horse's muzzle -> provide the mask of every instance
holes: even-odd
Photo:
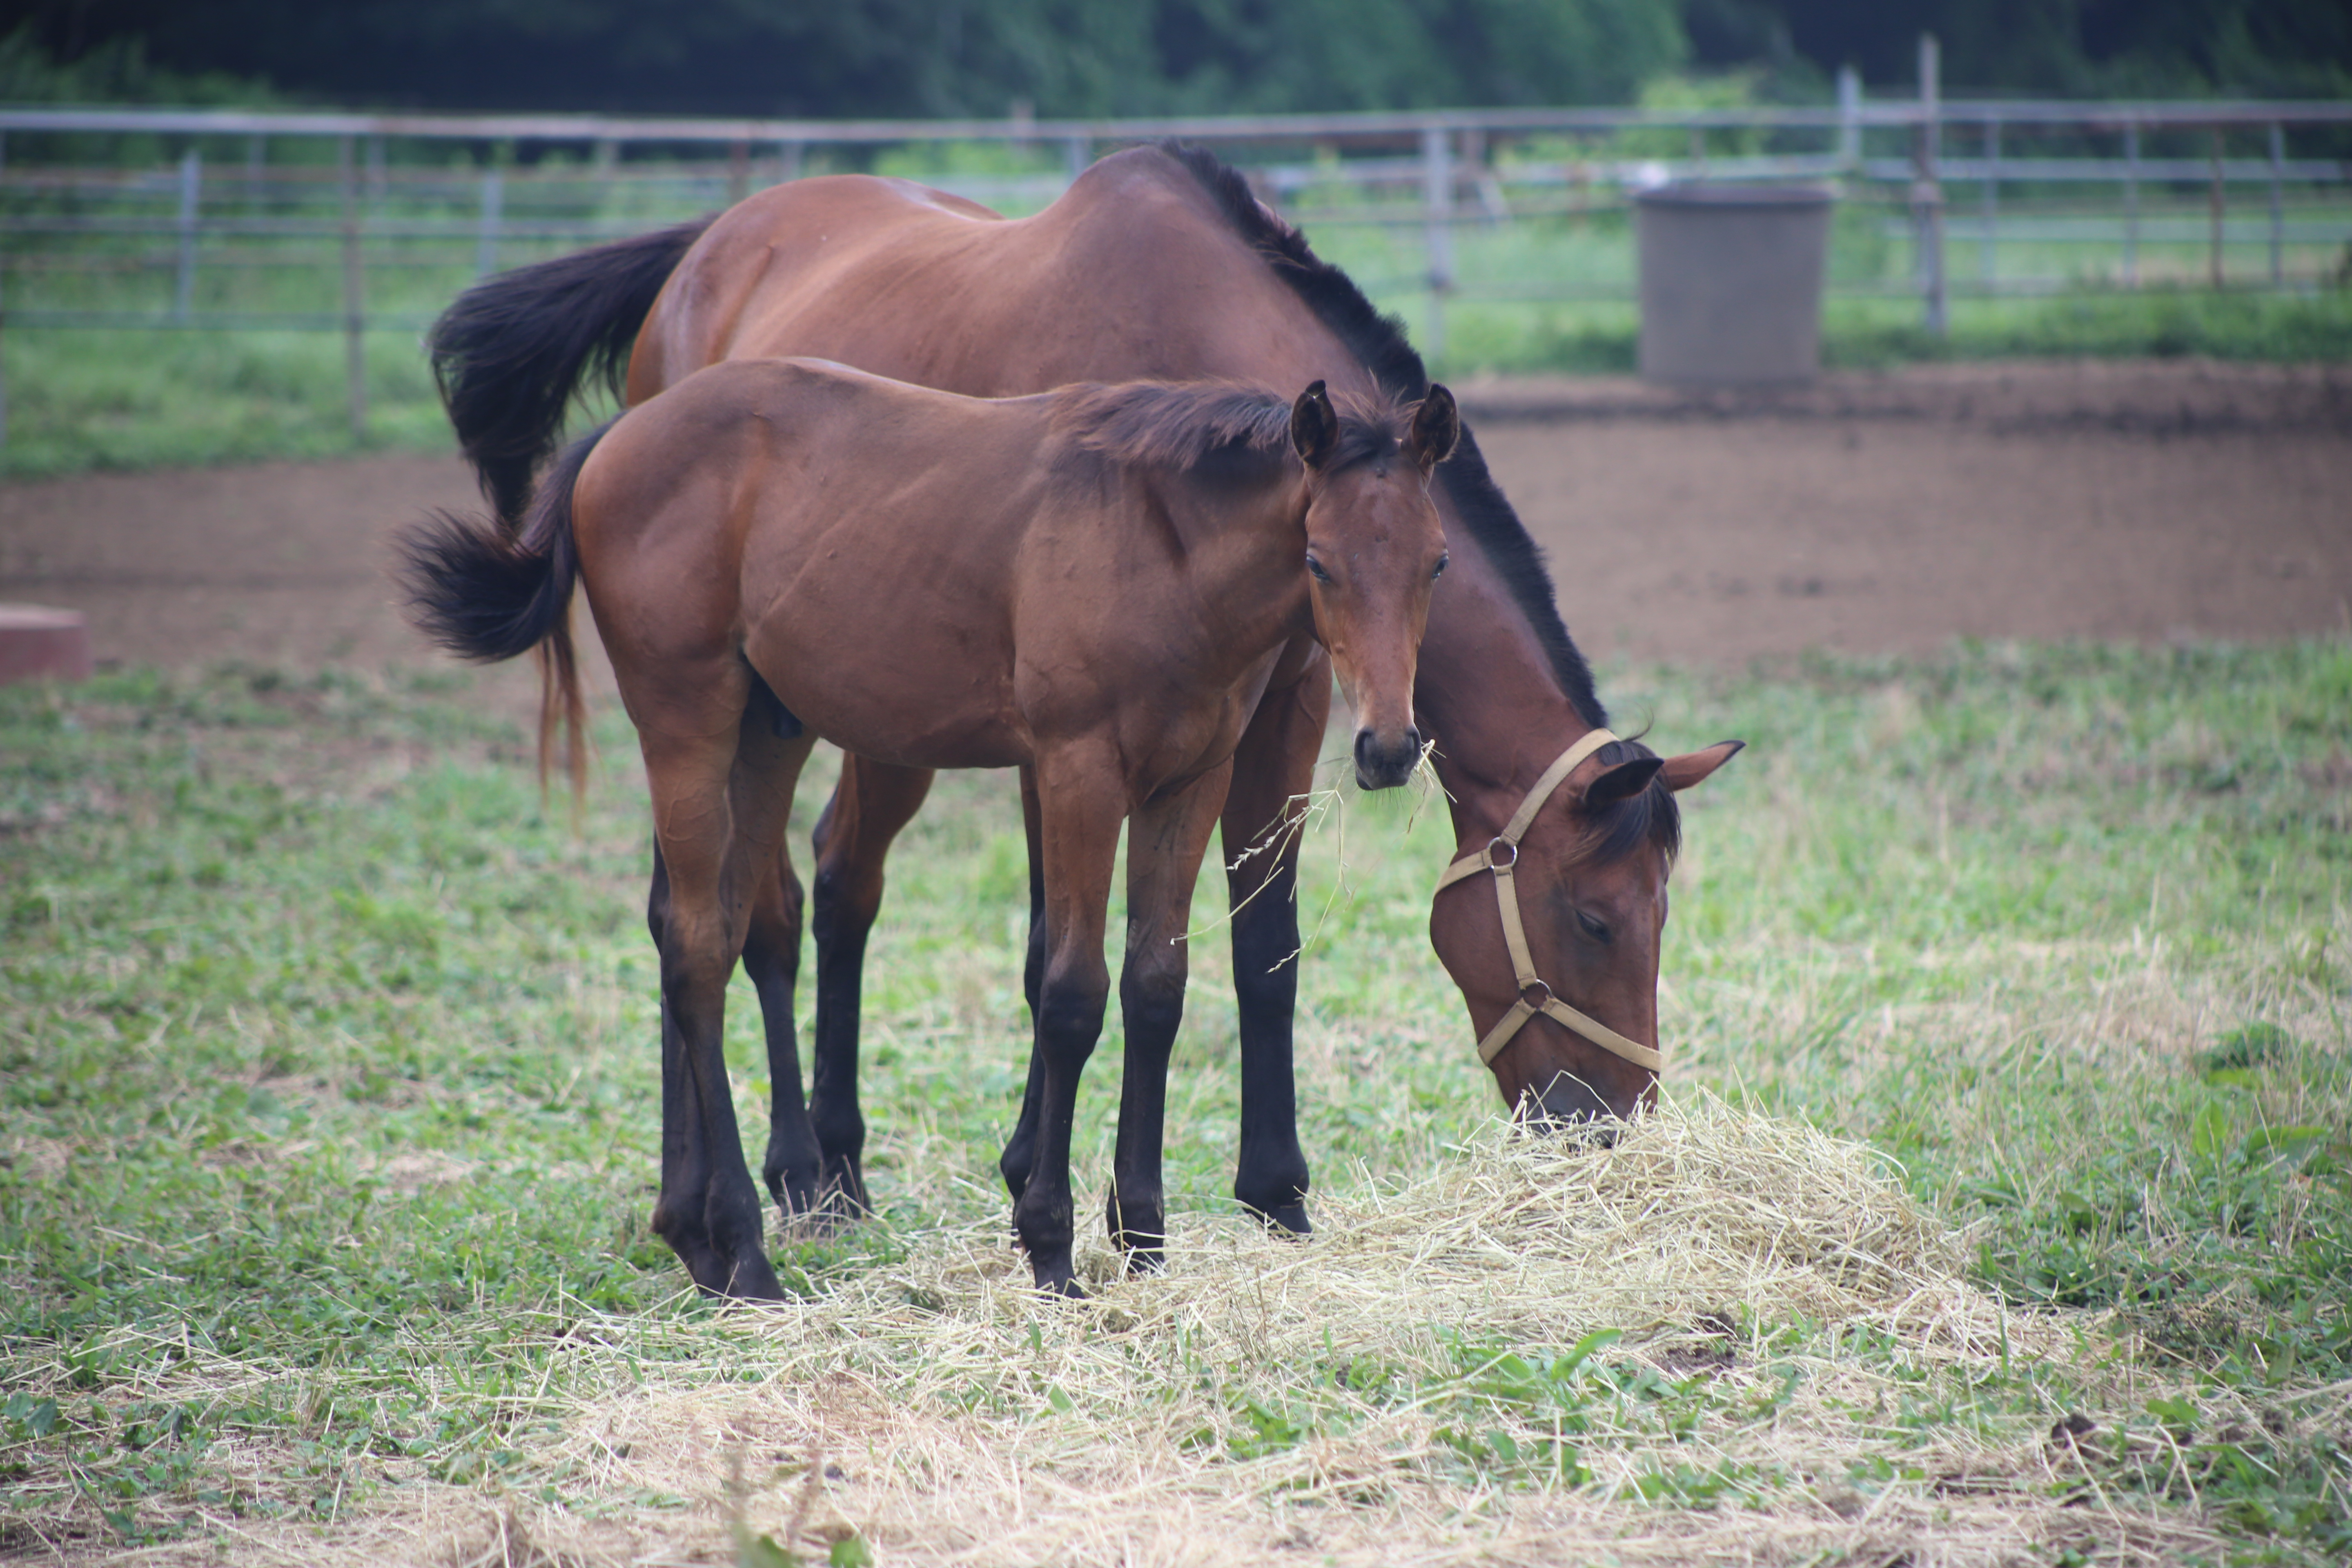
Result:
[[[1423,739],[1417,727],[1409,725],[1394,739],[1385,743],[1370,729],[1360,730],[1353,740],[1357,783],[1360,788],[1370,791],[1401,786],[1412,774],[1423,752]]]
[[[1583,1145],[1605,1149],[1613,1146],[1625,1125],[1618,1113],[1586,1083],[1561,1072],[1541,1091],[1532,1095],[1524,1107],[1523,1120],[1536,1130],[1559,1134]]]

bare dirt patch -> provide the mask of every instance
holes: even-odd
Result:
[[[1923,651],[1955,637],[2253,638],[2342,631],[2352,612],[2352,367],[2262,367],[2188,362],[1941,366],[1832,375],[1795,392],[1686,395],[1618,378],[1491,381],[1461,389],[1495,471],[1552,558],[1564,615],[1591,650],[1687,661],[1738,662],[1824,646],[1852,652]],[[101,662],[377,665],[438,658],[401,620],[386,569],[393,533],[428,508],[478,505],[468,474],[454,457],[388,455],[338,462],[109,475],[0,486],[0,597],[84,609]],[[524,689],[529,670],[500,678]]]

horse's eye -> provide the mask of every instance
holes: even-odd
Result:
[[[1309,554],[1307,558],[1307,567],[1315,581],[1328,584],[1331,582],[1331,578],[1324,567],[1315,556]]]
[[[1603,921],[1586,912],[1579,910],[1576,917],[1580,926],[1585,935],[1597,943],[1606,944],[1611,942],[1612,933],[1610,927]]]
[[[1448,554],[1442,553],[1433,571],[1433,580],[1442,576],[1450,563],[1450,558]]]

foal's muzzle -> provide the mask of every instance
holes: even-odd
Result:
[[[1370,729],[1360,730],[1354,738],[1354,752],[1357,782],[1360,787],[1368,791],[1400,786],[1410,777],[1421,756],[1423,742],[1418,728],[1409,725],[1396,738],[1385,743]]]

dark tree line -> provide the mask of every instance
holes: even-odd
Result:
[[[2352,92],[2352,5],[2344,0],[1685,0],[1682,12],[1697,62],[1717,67],[1759,63],[1827,73],[1851,64],[1872,84],[1907,85],[1915,79],[1918,35],[1932,32],[1940,42],[1945,81],[1963,90],[2055,96],[2199,95],[2216,93],[2265,97],[2338,96]]]
[[[1046,116],[1630,101],[1643,83],[1675,68],[1755,68],[1775,96],[1817,97],[1840,65],[1855,64],[1874,87],[1907,87],[1921,30],[1943,39],[1946,82],[1955,89],[2063,94],[2228,92],[2295,96],[2352,92],[2352,5],[2344,0],[0,0],[0,94],[132,98],[255,96],[386,106],[769,115],[1003,115],[1020,102]]]

